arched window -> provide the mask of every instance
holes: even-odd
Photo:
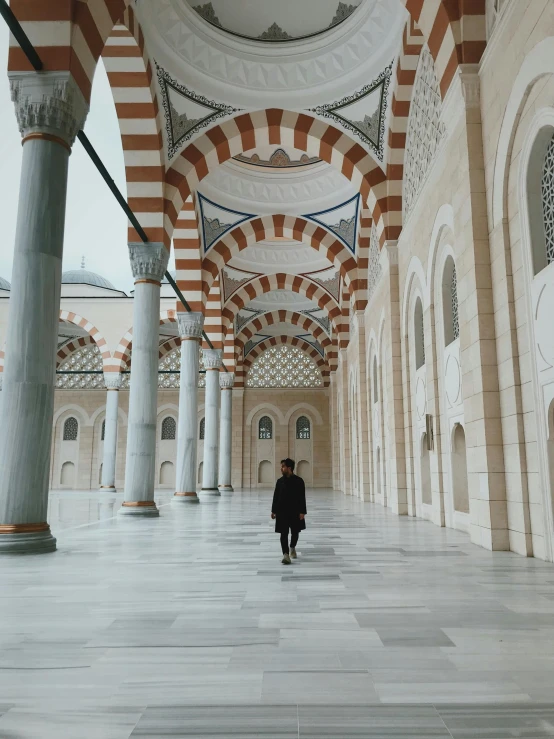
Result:
[[[536,275],[554,261],[554,132],[551,126],[545,126],[539,132],[533,145],[527,171],[527,193],[532,247],[533,271]]]
[[[546,260],[547,264],[551,264],[554,260],[554,134],[550,141],[546,154],[543,167],[541,181],[541,193],[546,246]]]
[[[457,288],[457,275],[455,265],[453,259],[449,256],[445,264],[444,270],[442,287],[443,293],[443,310],[445,341],[446,346],[459,338],[459,318]]]
[[[311,429],[310,420],[305,416],[300,416],[296,422],[296,439],[311,439]]]
[[[78,423],[77,419],[73,417],[70,417],[65,420],[63,430],[63,441],[76,441],[78,437]]]
[[[419,297],[416,302],[414,317],[414,331],[415,349],[416,369],[418,369],[425,364],[425,342],[422,304]]]
[[[205,437],[205,417],[203,417],[200,422],[199,429],[199,439],[204,441]]]
[[[106,423],[105,418],[102,423],[101,432],[101,440],[104,441],[105,439],[105,429]]]
[[[258,439],[273,439],[273,424],[271,418],[268,416],[264,416],[259,420],[258,429]]]
[[[168,415],[162,422],[161,433],[161,440],[174,440],[176,437],[176,422],[174,418]]]
[[[417,200],[444,134],[445,126],[441,120],[442,98],[433,59],[429,49],[425,46],[422,50],[416,73],[407,129],[404,168],[403,202],[404,214],[408,214]]]

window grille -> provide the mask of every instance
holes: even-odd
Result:
[[[456,268],[454,267],[452,272],[451,285],[451,295],[452,317],[452,323],[453,339],[455,340],[459,338],[459,314],[458,307],[457,284],[457,277]]]
[[[202,418],[200,422],[199,431],[199,439],[204,441],[205,437],[205,418]]]
[[[176,437],[176,422],[174,418],[169,416],[162,421],[161,438],[163,440],[174,440]]]
[[[323,387],[323,378],[315,362],[302,351],[296,347],[281,345],[266,350],[253,362],[248,373],[246,385],[250,387]]]
[[[98,347],[95,343],[74,352],[61,363],[58,370],[65,372],[71,372],[71,374],[56,374],[56,387],[59,389],[104,389],[103,365],[102,356]],[[87,374],[84,372],[94,372],[97,374]]]
[[[368,260],[368,300],[370,300],[375,290],[381,276],[380,251],[379,239],[375,225],[372,225]]]
[[[65,420],[63,430],[63,441],[76,441],[78,437],[78,423],[77,419],[73,417],[70,417]]]
[[[105,439],[105,428],[106,424],[105,420],[103,420],[101,430],[101,440],[104,441]]]
[[[178,347],[167,353],[160,361],[159,366],[158,387],[162,389],[178,389],[180,385],[181,355],[181,349]],[[205,387],[205,374],[199,374],[199,378],[198,387]],[[199,369],[204,370],[202,351],[200,349],[200,358]]]
[[[258,439],[273,439],[273,426],[271,418],[267,416],[263,416],[259,422],[258,428],[259,434]]]
[[[422,188],[445,131],[445,126],[441,120],[442,98],[432,55],[427,47],[423,47],[416,74],[408,123],[404,167],[403,206],[405,215],[409,214]]]
[[[553,136],[548,147],[542,171],[541,189],[546,248],[546,258],[547,264],[551,264],[554,260],[554,136]]]
[[[311,429],[310,422],[308,418],[304,416],[300,416],[296,422],[296,439],[311,439]]]

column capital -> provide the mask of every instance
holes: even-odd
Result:
[[[83,127],[88,111],[88,104],[70,72],[64,71],[52,71],[48,72],[9,72],[11,95],[14,105],[19,128],[23,138],[35,135],[42,137],[50,136],[61,140],[69,149],[73,145],[76,135]]]
[[[152,243],[132,242],[128,244],[131,267],[133,276],[135,280],[150,280],[154,282],[160,283],[166,271],[169,258],[169,253],[163,243]]]
[[[177,312],[177,320],[179,332],[179,336],[183,339],[201,339],[202,335],[204,320],[204,315],[199,312]]]
[[[223,372],[219,374],[220,385],[221,389],[232,389],[234,385],[235,378],[234,373],[230,372]]]
[[[219,369],[222,365],[222,351],[215,349],[203,349],[203,360],[204,366],[206,370],[211,369]]]
[[[117,372],[104,372],[104,382],[107,390],[119,390],[121,386],[122,382],[122,377],[121,373]]]

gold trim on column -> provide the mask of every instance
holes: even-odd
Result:
[[[123,507],[155,507],[155,501],[124,501],[122,504]]]
[[[184,497],[197,497],[197,493],[195,492],[177,492],[173,494],[175,495],[173,496]]]
[[[33,139],[45,140],[53,142],[62,145],[71,155],[71,148],[68,143],[61,138],[51,134],[38,132],[34,132],[26,135],[22,140],[22,145],[27,141]]]
[[[160,287],[161,285],[160,281],[155,280],[146,278],[142,278],[135,280],[134,285],[141,284],[141,283],[148,284],[153,284]]]
[[[201,341],[201,338],[203,337],[190,337],[186,336],[188,337],[179,337],[181,338],[181,342],[186,341],[197,341],[197,342]]]
[[[49,531],[50,527],[48,523],[44,522],[45,523],[17,524],[0,524],[0,534],[12,534],[33,533],[37,533]]]

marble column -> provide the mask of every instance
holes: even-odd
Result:
[[[143,516],[158,516],[159,512],[154,501],[157,409],[159,351],[160,284],[166,270],[169,254],[163,243],[130,243],[129,248],[130,260],[135,283],[133,315],[133,331],[125,480],[124,501],[118,513],[122,515]]]
[[[100,490],[108,492],[116,492],[115,484],[116,466],[117,442],[118,409],[119,395],[122,379],[122,375],[118,372],[108,372],[104,374],[104,379],[107,391],[104,442],[101,485]]]
[[[10,73],[11,93],[23,142],[22,163],[9,310],[0,416],[0,551],[10,553],[50,552],[56,549],[56,541],[46,520],[47,514],[55,380],[55,362],[58,333],[68,160],[75,137],[84,124],[88,107],[80,91],[69,72]]]
[[[231,483],[232,459],[232,402],[234,379],[234,373],[220,373],[219,377],[221,392],[221,410],[220,425],[219,448],[219,469],[218,473],[219,485],[220,494],[229,494],[234,492]]]
[[[177,453],[176,492],[171,502],[178,503],[195,503],[199,502],[196,490],[197,440],[198,390],[199,366],[199,349],[202,333],[204,317],[201,313],[192,312],[190,313],[178,313],[177,318],[181,340],[181,359]]]
[[[204,447],[202,496],[219,496],[218,481],[218,451],[219,429],[220,391],[219,375],[222,364],[222,351],[206,348],[203,352],[203,360],[206,373],[205,404],[205,430]]]

